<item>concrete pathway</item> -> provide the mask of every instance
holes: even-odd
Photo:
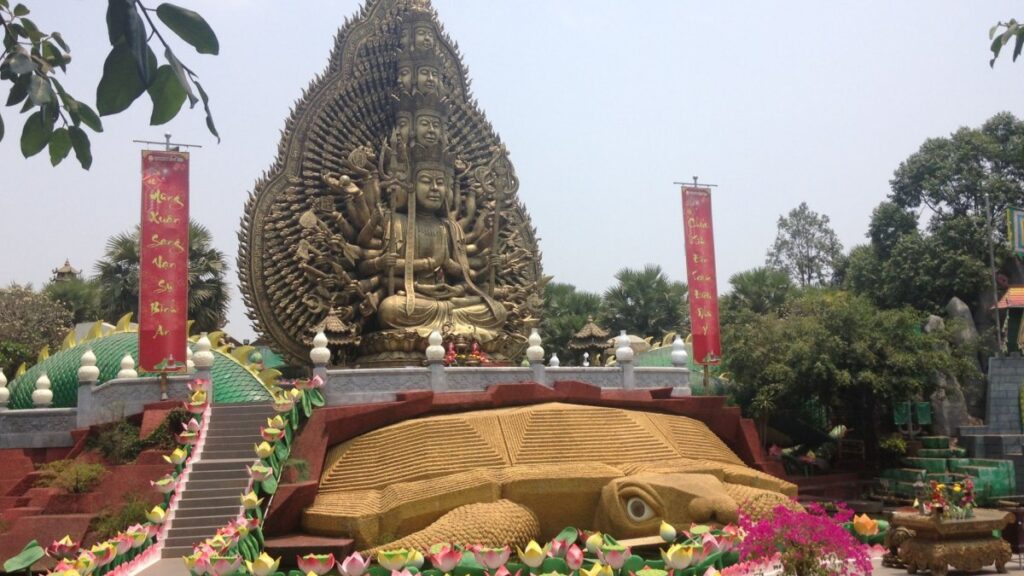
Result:
[[[875,576],[894,576],[898,575],[905,576],[909,573],[904,569],[895,569],[882,567],[880,559],[876,559],[873,563],[875,567],[873,574]],[[997,574],[996,570],[990,566],[978,572],[966,572],[955,570],[948,572],[949,576],[978,575],[993,575]],[[1021,567],[1016,554],[1006,566],[1009,574],[1024,575],[1024,569],[1019,568]],[[919,574],[930,574],[927,572],[919,572]]]

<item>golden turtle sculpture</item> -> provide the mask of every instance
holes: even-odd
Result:
[[[315,502],[303,514],[304,530],[315,534],[352,537],[358,550],[392,547],[411,547],[423,550],[439,542],[501,546],[507,544],[523,546],[531,539],[550,539],[566,526],[599,530],[624,538],[656,535],[662,520],[684,528],[692,522],[735,522],[741,509],[754,517],[766,516],[776,505],[791,503],[797,489],[793,484],[747,467],[703,422],[682,416],[603,407],[553,403],[429,417],[381,428],[331,448]]]

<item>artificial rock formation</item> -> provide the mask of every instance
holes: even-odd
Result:
[[[682,526],[695,522],[735,522],[740,508],[758,518],[796,493],[794,485],[747,467],[704,423],[686,417],[611,408],[554,403],[431,417],[402,422],[347,441],[330,450],[315,503],[304,512],[303,527],[315,534],[353,537],[359,549],[401,546],[424,548],[439,542],[501,546],[554,536],[565,526],[602,530],[621,538],[655,535],[662,520]]]
[[[467,74],[457,50],[442,29],[428,0],[369,0],[359,15],[340,30],[327,68],[305,92],[288,121],[276,162],[258,183],[246,207],[240,234],[239,268],[243,295],[257,330],[294,361],[304,359],[318,330],[326,333],[335,361],[372,367],[421,363],[427,335],[436,330],[461,347],[476,343],[496,360],[518,356],[525,347],[525,334],[537,320],[542,301],[542,279],[535,231],[516,195],[519,183],[505,148],[470,95]]]

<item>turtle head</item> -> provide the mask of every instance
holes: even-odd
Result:
[[[706,474],[688,474],[684,473],[666,474],[644,473],[615,479],[603,488],[598,509],[595,516],[595,528],[622,538],[643,537],[657,534],[662,521],[678,526],[687,526],[691,523],[715,522],[724,524],[738,520],[738,505],[726,492],[723,484],[714,476]]]

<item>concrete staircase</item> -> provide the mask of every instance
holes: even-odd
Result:
[[[1004,458],[968,458],[966,449],[953,446],[950,439],[945,436],[920,437],[923,446],[914,455],[903,459],[904,468],[883,469],[879,482],[884,494],[909,499],[919,497],[921,490],[915,484],[928,485],[930,481],[949,484],[971,478],[975,486],[975,492],[980,504],[984,505],[1014,494],[1016,490],[1016,480],[1014,462]]]
[[[249,475],[246,467],[256,461],[254,445],[260,442],[260,426],[266,424],[266,419],[274,415],[272,406],[262,404],[240,404],[216,405],[212,406],[204,447],[185,485],[170,529],[165,537],[162,558],[179,558],[191,553],[194,545],[213,536],[218,529],[237,517],[241,510],[240,497],[248,485]]]

